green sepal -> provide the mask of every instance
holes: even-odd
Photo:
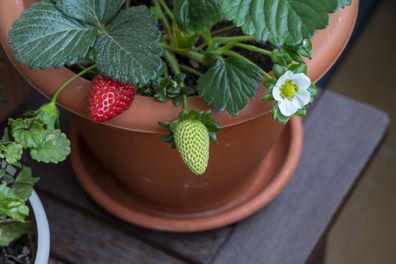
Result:
[[[273,70],[274,74],[277,79],[281,77],[285,72],[285,70],[282,66],[278,64],[274,64],[273,66]]]
[[[316,96],[318,92],[316,85],[317,84],[311,83],[310,88],[309,86],[308,91],[311,95],[312,96]]]
[[[266,88],[271,91],[272,91],[276,84],[277,80],[273,79],[268,79],[264,81],[264,84],[265,88]]]
[[[302,64],[295,64],[290,66],[289,69],[291,71],[297,74],[298,73],[302,73],[307,74],[308,70],[307,65],[304,63],[300,63]]]
[[[219,142],[215,133],[220,131],[221,127],[219,123],[211,119],[212,112],[210,109],[206,112],[195,109],[191,111],[184,110],[180,112],[178,119],[170,123],[168,122],[159,122],[159,125],[164,128],[169,128],[171,132],[162,137],[162,141],[172,144],[172,148],[176,147],[175,146],[174,137],[174,132],[176,131],[178,124],[184,121],[189,120],[195,120],[199,121],[206,126],[208,130],[210,139],[215,143]]]
[[[303,60],[301,56],[297,51],[297,50],[292,49],[288,48],[285,49],[285,50],[290,56],[292,60],[298,63],[303,63]]]
[[[291,117],[284,116],[280,111],[279,106],[278,108],[278,103],[275,103],[272,108],[272,112],[273,118],[274,119],[284,124],[285,124],[289,121]]]
[[[292,63],[293,59],[292,58],[287,52],[276,49],[272,51],[271,58],[274,64],[275,63],[285,67]]]
[[[295,114],[296,116],[305,117],[307,114],[307,108],[305,107],[303,108],[298,110]]]
[[[262,100],[266,102],[270,102],[270,101],[274,100],[274,98],[272,94],[273,93],[269,93],[267,94],[264,96],[263,96]]]

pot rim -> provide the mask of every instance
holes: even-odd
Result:
[[[351,36],[357,16],[359,0],[353,0],[351,6],[339,10],[335,13],[330,15],[330,24],[328,28],[316,32],[312,41],[313,45],[312,60],[306,60],[309,71],[309,76],[313,82],[317,82],[332,66],[345,48]],[[20,64],[16,62],[8,42],[8,31],[13,22],[32,1],[8,0],[10,1],[0,1],[0,17],[2,21],[0,25],[0,42],[9,57],[17,69],[34,88],[47,97],[51,97],[59,86],[74,75],[72,71],[64,67],[58,69],[52,68],[45,70],[31,70],[24,64]],[[158,121],[174,121],[181,111],[181,106],[175,107],[172,102],[160,103],[151,97],[143,96],[136,96],[133,104],[129,109],[112,120],[102,124],[117,128],[136,132],[151,133],[163,133],[164,129],[158,126]],[[234,117],[225,112],[220,113],[203,101],[201,97],[195,96],[189,97],[188,102],[191,109],[196,108],[204,111],[211,109],[213,113],[213,119],[221,123],[222,128],[237,125],[251,120],[271,112],[271,103],[263,104],[261,97],[266,93],[265,89],[260,89],[254,99],[250,100],[246,109],[242,110],[239,116]],[[90,81],[80,78],[63,92],[58,101],[60,105],[75,114],[90,120],[87,103],[90,86]]]
[[[36,220],[37,236],[37,251],[35,260],[35,264],[48,263],[50,250],[50,233],[49,226],[46,214],[40,199],[34,190],[31,196],[30,195],[29,201],[33,210],[34,216]]]

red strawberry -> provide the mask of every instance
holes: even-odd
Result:
[[[110,120],[123,112],[129,108],[133,101],[135,96],[135,86],[129,83],[124,83],[117,81],[113,80],[109,77],[101,75],[97,75],[92,82],[89,101],[90,113],[92,119],[97,122],[104,122]]]

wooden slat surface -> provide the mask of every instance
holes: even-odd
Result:
[[[126,232],[116,229],[108,228],[106,224],[95,219],[80,213],[72,208],[67,207],[42,194],[40,197],[47,213],[51,229],[51,250],[54,254],[62,256],[69,261],[73,263],[95,264],[100,263],[122,264],[129,263],[133,264],[150,263],[157,264],[185,263],[139,240],[132,237]]]
[[[389,123],[388,117],[383,113],[363,104],[357,103],[329,92],[325,92],[320,102],[311,113],[305,124],[305,138],[304,148],[300,163],[295,176],[278,198],[256,215],[238,225],[226,245],[216,257],[214,263],[239,263],[294,264],[305,263],[316,245],[330,224],[336,212],[368,161],[385,133]]]
[[[304,263],[318,242],[344,198],[383,136],[389,121],[384,114],[372,108],[341,97],[325,91],[320,101],[312,110],[305,124],[305,140],[302,159],[295,177],[278,198],[256,215],[237,225],[213,231],[193,234],[171,234],[147,230],[128,224],[113,217],[92,202],[78,184],[67,161],[57,166],[32,163],[34,174],[42,178],[38,190],[44,201],[51,227],[53,256],[65,263],[139,263],[245,263]],[[35,107],[45,100],[34,91],[21,111]],[[66,129],[69,115],[62,112],[62,124]]]

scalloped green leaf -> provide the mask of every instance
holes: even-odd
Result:
[[[12,164],[16,163],[17,162],[21,159],[23,152],[23,146],[15,142],[11,142],[13,143],[7,145],[5,148],[5,150],[4,155],[7,162],[7,163]]]
[[[62,11],[66,15],[95,26],[99,28],[106,24],[108,21],[118,13],[125,1],[123,0],[56,0],[56,7]]]
[[[16,222],[8,222],[10,223],[6,223],[0,224],[0,248],[9,246],[12,242],[18,239],[27,232],[30,228],[30,224],[26,223]]]
[[[162,69],[163,63],[160,57],[162,50],[159,45],[161,34],[153,17],[149,9],[144,6],[136,6],[123,11],[115,17],[105,31],[98,38],[95,44],[95,50],[96,52],[95,59],[98,65],[98,70],[104,74],[122,82],[130,82],[135,84],[146,83],[153,79],[155,79]]]
[[[71,18],[64,16],[62,12],[57,9],[52,1],[41,1],[23,12],[21,18],[15,21],[9,33],[9,38],[17,59],[21,63],[27,63],[30,68],[38,68],[45,69],[51,67],[60,67],[64,65],[71,65],[83,61],[86,57],[89,50],[93,45],[97,35],[97,31],[95,27],[80,22]]]
[[[17,196],[12,189],[3,184],[0,184],[0,216],[7,216],[12,218],[18,221],[24,221],[25,217],[29,214],[29,208],[26,206],[25,201]]]
[[[33,185],[38,182],[40,178],[32,176],[32,172],[30,168],[26,167],[24,167],[20,173],[17,176],[13,184],[12,188],[17,196],[25,201],[28,200],[32,193],[33,189]]]
[[[33,119],[27,119],[20,118],[16,119],[10,119],[9,124],[11,128],[11,133],[17,143],[21,144],[25,148],[31,148],[38,147],[44,140],[46,131],[43,124],[37,120]]]
[[[198,84],[198,90],[200,94],[208,104],[213,104],[216,109],[221,112],[226,110],[231,114],[235,116],[239,114],[239,112],[247,106],[249,99],[255,97],[257,88],[259,90],[259,83],[261,79],[261,76],[258,68],[239,59],[231,57],[229,57],[223,60],[219,60],[211,66],[204,76],[199,79]]]
[[[190,33],[203,33],[207,32],[211,29],[213,25],[220,21],[222,19],[221,6],[221,0],[177,0],[173,12],[176,20],[180,28],[184,31]]]
[[[40,162],[49,163],[58,163],[64,161],[70,153],[70,142],[67,138],[66,135],[59,130],[48,130],[46,136],[45,141],[37,148],[33,148],[30,150],[30,154],[33,159]]]
[[[280,46],[284,44],[291,45],[299,45],[305,39],[310,39],[313,35],[315,30],[325,28],[329,22],[329,13],[350,3],[350,0],[256,0],[223,0],[222,4],[222,8],[226,18],[233,21],[236,25],[241,27],[245,34],[253,35],[260,41],[268,41],[275,45]]]

